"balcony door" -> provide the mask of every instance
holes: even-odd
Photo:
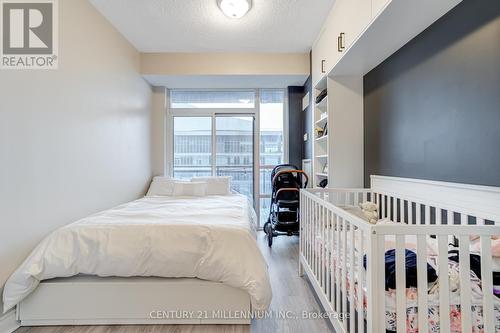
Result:
[[[251,199],[260,218],[258,223],[261,227],[267,219],[271,197],[271,171],[274,166],[287,161],[285,92],[283,89],[257,89],[253,90],[169,90],[169,106],[167,116],[167,132],[172,134],[167,137],[166,151],[167,159],[166,173],[180,179],[190,179],[196,176],[224,175],[231,176],[232,189]]]
[[[194,116],[174,116],[174,157],[173,174],[176,179],[190,179],[196,176],[231,176],[231,189],[249,197],[253,202],[255,193],[254,184],[255,175],[254,160],[254,131],[255,117],[251,114],[214,114],[202,117]]]
[[[253,115],[215,115],[215,174],[218,176],[231,176],[231,181],[232,189],[240,193],[245,195],[253,200],[255,191],[254,186],[255,173],[254,172],[254,124],[255,120]]]

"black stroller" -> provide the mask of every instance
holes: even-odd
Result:
[[[307,187],[308,177],[306,173],[295,166],[290,164],[283,164],[277,166],[273,169],[271,174],[272,188],[272,196],[270,210],[270,214],[268,220],[264,226],[264,231],[267,235],[269,248],[272,246],[273,238],[282,235],[286,235],[290,236],[299,234],[299,226],[300,212],[299,207],[300,189]]]

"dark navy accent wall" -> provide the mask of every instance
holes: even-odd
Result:
[[[365,185],[369,186],[369,175],[374,174],[485,185],[500,186],[500,0],[465,0],[364,77],[364,89]]]
[[[313,116],[313,110],[314,100],[312,96],[312,80],[311,76],[309,76],[304,86],[304,90],[303,97],[308,91],[310,95],[310,103],[308,107],[301,113],[302,121],[301,135],[302,141],[302,159],[312,159],[312,144],[313,134],[312,136],[313,130],[312,126]],[[306,141],[303,140],[303,136],[307,133],[309,139]]]
[[[289,111],[288,116],[289,138],[289,163],[293,164],[300,168],[302,164],[302,137],[301,132],[302,126],[302,99],[304,95],[304,86],[290,86],[288,89],[288,107]]]

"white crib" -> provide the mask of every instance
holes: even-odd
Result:
[[[427,277],[428,243],[431,239],[438,246],[434,258],[437,268],[439,290],[449,290],[448,249],[450,242],[458,243],[459,255],[459,281],[460,291],[460,325],[463,332],[472,332],[470,249],[470,235],[480,236],[482,307],[482,323],[485,332],[499,331],[498,312],[500,305],[493,292],[491,236],[500,234],[500,188],[377,176],[371,176],[371,189],[305,189],[301,191],[301,226],[299,268],[300,274],[306,274],[337,332],[386,332],[385,254],[387,238],[395,239],[396,275],[395,302],[395,324],[397,332],[428,332],[430,327]],[[417,293],[416,302],[418,327],[411,330],[407,325],[407,304],[405,268],[405,248],[410,237],[416,240],[415,252],[417,257]],[[396,223],[372,224],[345,209],[366,201],[377,203],[380,219],[388,219]],[[438,301],[439,309],[447,309],[438,313],[440,332],[456,331],[456,322],[450,320],[450,292],[439,292]],[[363,264],[366,254],[366,270]]]

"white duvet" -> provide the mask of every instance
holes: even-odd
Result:
[[[59,277],[66,277],[82,274],[102,276],[122,276],[193,277],[218,282],[247,291],[251,298],[252,308],[256,310],[268,309],[272,296],[266,263],[256,243],[254,225],[255,213],[245,196],[238,195],[191,197],[146,197],[91,216],[56,230],[40,243],[25,261],[11,276],[5,285],[3,297],[4,312],[16,305],[33,291],[42,280]]]

